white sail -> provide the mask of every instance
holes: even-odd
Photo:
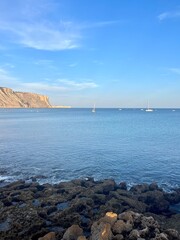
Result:
[[[153,110],[153,109],[149,107],[149,100],[148,103],[148,108],[144,111],[148,112],[152,112]]]
[[[94,113],[96,112],[95,105],[94,103],[94,106],[92,110],[93,114]]]

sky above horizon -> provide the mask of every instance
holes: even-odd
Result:
[[[7,0],[0,2],[0,86],[12,88],[17,91],[33,92],[49,96],[50,102],[54,105],[70,105],[74,107],[91,107],[95,102],[97,107],[147,107],[148,100],[151,107],[180,107],[180,2],[176,0],[136,0],[93,0],[89,1],[81,0]]]

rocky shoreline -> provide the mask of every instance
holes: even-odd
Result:
[[[175,189],[170,193],[164,192],[156,183],[136,185],[128,190],[125,182],[117,183],[111,179],[100,181],[96,181],[92,178],[82,179],[77,179],[67,182],[62,182],[53,185],[49,184],[40,185],[37,181],[36,176],[29,181],[18,181],[0,188],[0,239],[3,240],[34,240],[38,239],[43,240],[57,240],[61,239],[68,240],[79,239],[77,240],[89,239],[94,240],[98,239],[107,240],[113,239],[116,240],[120,239],[139,240],[149,239],[154,240],[176,240],[180,239],[180,189]]]

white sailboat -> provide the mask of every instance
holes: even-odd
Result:
[[[153,112],[153,109],[151,108],[149,108],[149,100],[148,103],[148,108],[144,111],[149,112]]]
[[[95,105],[94,103],[94,106],[92,110],[93,114],[94,113],[96,112]]]

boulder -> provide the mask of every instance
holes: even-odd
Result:
[[[83,230],[77,225],[73,225],[67,229],[63,236],[63,240],[77,240],[78,238],[79,237],[83,235]]]
[[[38,240],[56,240],[55,233],[56,232],[50,232],[45,235],[45,236],[38,238]]]
[[[108,223],[112,226],[114,225],[114,224],[117,220],[117,214],[112,212],[107,212],[105,216],[102,218],[101,217],[101,221]]]
[[[98,225],[98,222],[96,222],[92,225],[91,230],[91,240],[112,240],[112,236],[111,225],[108,223],[100,222]]]
[[[112,228],[113,233],[118,234],[120,234],[124,232],[130,232],[132,229],[132,225],[130,223],[126,223],[122,220],[118,220],[118,222],[117,220]]]

